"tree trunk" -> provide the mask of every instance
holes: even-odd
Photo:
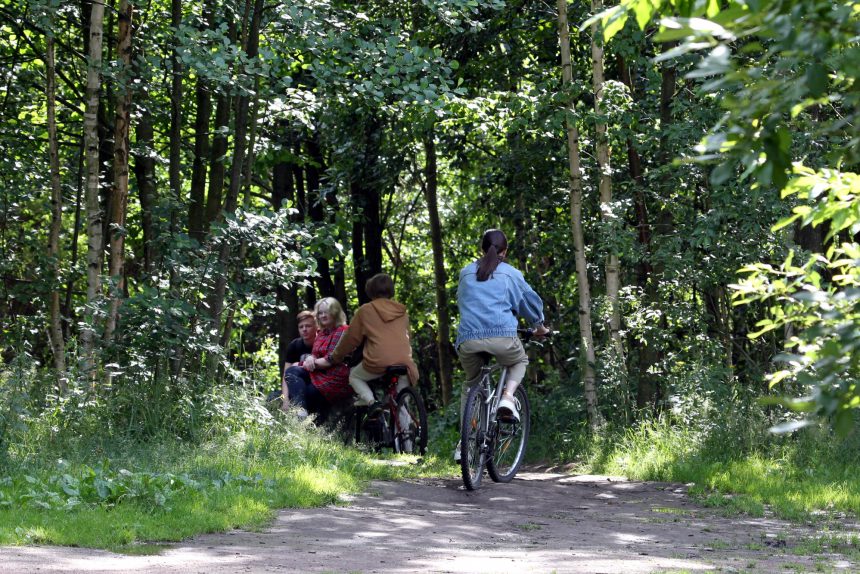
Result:
[[[313,221],[321,223],[325,221],[326,211],[324,205],[326,200],[321,189],[320,174],[325,165],[323,156],[315,133],[311,138],[308,138],[305,144],[305,148],[311,161],[306,163],[304,174],[305,187],[304,192],[298,194],[304,197],[308,213]],[[318,278],[316,278],[317,292],[320,298],[325,297],[337,297],[335,284],[331,275],[332,271],[329,259],[325,257],[316,257]],[[347,303],[339,299],[343,306]]]
[[[669,148],[669,128],[673,122],[672,105],[674,100],[674,96],[676,84],[676,69],[670,60],[662,62],[661,79],[660,110],[660,133],[659,162],[664,165],[671,161],[671,151]],[[675,47],[676,42],[668,42],[663,45],[664,53]]]
[[[612,213],[612,181],[609,143],[606,122],[602,115],[602,103],[604,95],[604,51],[602,41],[602,30],[596,22],[592,27],[591,47],[593,70],[594,110],[597,117],[595,124],[595,137],[596,155],[599,173],[599,194],[602,219],[605,227],[615,234],[613,229],[615,218]],[[606,294],[610,304],[609,332],[612,346],[621,379],[626,382],[626,364],[624,348],[621,336],[621,314],[619,298],[620,284],[620,265],[617,253],[612,252],[607,255],[605,271],[606,281]],[[592,0],[592,13],[600,13],[603,9],[603,0]]]
[[[112,342],[117,324],[120,304],[124,296],[124,265],[125,225],[128,197],[129,163],[129,131],[131,96],[131,41],[133,6],[126,0],[120,0],[118,15],[118,27],[117,54],[121,63],[121,84],[118,88],[117,93],[114,139],[114,184],[112,189],[111,212],[109,272],[113,285],[105,327],[104,338],[106,343]]]
[[[633,182],[635,212],[636,216],[637,238],[642,255],[636,267],[636,275],[637,285],[642,292],[645,305],[654,304],[657,300],[656,278],[652,277],[652,265],[651,228],[644,189],[642,160],[634,145],[632,138],[627,138],[628,162],[630,177]],[[635,345],[637,351],[638,379],[636,394],[636,405],[640,410],[654,406],[654,401],[658,391],[659,380],[652,372],[659,358],[655,348],[649,341],[644,340]],[[635,101],[634,81],[623,59],[620,62],[620,76],[623,82],[628,85]]]
[[[451,402],[452,388],[451,380],[453,369],[453,363],[450,351],[450,319],[448,310],[447,275],[444,263],[444,255],[441,224],[438,209],[437,190],[438,186],[437,161],[434,131],[432,127],[424,137],[425,160],[425,184],[424,189],[429,217],[434,270],[436,301],[436,310],[438,327],[436,343],[440,366],[440,387],[443,405],[447,405]]]
[[[298,323],[296,319],[299,308],[298,286],[290,283],[289,287],[277,286],[277,299],[282,304],[276,313],[276,329],[278,336],[279,373],[283,373],[286,360],[287,347],[298,331]],[[281,161],[273,166],[272,181],[272,197],[271,202],[274,210],[279,210],[285,200],[291,202],[295,208],[295,185],[293,177],[293,162]],[[289,143],[285,136],[281,144],[286,147]],[[284,131],[290,130],[288,125],[281,125]],[[302,217],[300,208],[298,217]]]
[[[236,116],[234,128],[234,137],[235,145],[232,159],[230,183],[223,210],[226,215],[235,213],[242,181],[242,170],[246,151],[249,116],[249,96],[244,94],[237,97]],[[220,326],[224,308],[230,253],[230,243],[223,240],[218,255],[218,271],[212,293],[209,298],[209,307],[211,324],[212,344],[218,344],[222,339]],[[260,24],[263,4],[263,0],[255,0],[246,54],[249,61],[253,61],[258,56]],[[208,376],[214,377],[217,357],[211,353],[207,366]]]
[[[206,174],[207,159],[210,153],[209,136],[209,124],[211,116],[211,100],[208,83],[203,77],[197,79],[196,96],[196,113],[194,125],[194,155],[190,187],[188,209],[188,232],[191,237],[202,243],[204,236],[204,226]]]
[[[88,40],[89,44],[89,54],[87,70],[86,105],[84,116],[84,134],[86,153],[86,194],[87,240],[87,308],[81,333],[83,366],[86,376],[94,375],[95,310],[100,303],[101,275],[103,259],[102,214],[100,203],[100,158],[99,153],[100,141],[98,132],[99,98],[101,79],[104,3],[95,1],[91,5]]]
[[[244,168],[240,175],[242,182],[240,186],[244,191],[243,198],[243,209],[247,211],[251,205],[251,190],[254,160],[255,158],[254,151],[256,139],[256,128],[259,110],[259,101],[255,101],[250,115],[247,151]],[[235,316],[235,307],[232,307],[225,324],[221,340],[222,346],[226,348],[229,343],[232,332]],[[249,246],[246,240],[241,241],[237,261],[244,262],[246,258]],[[244,275],[244,268],[240,265],[234,274],[234,283],[242,282]],[[259,93],[259,77],[256,82],[254,93]]]
[[[138,190],[141,214],[141,228],[143,239],[143,268],[146,275],[151,276],[155,270],[155,264],[154,243],[156,239],[153,224],[153,211],[156,201],[156,161],[151,152],[154,148],[154,133],[151,113],[147,110],[142,110],[140,117],[136,126],[136,135],[137,147],[142,147],[145,151],[135,156],[134,171]]]
[[[84,191],[85,151],[85,138],[81,136],[78,154],[78,163],[75,181],[76,181],[75,208],[72,235],[69,248],[70,254],[69,261],[71,270],[77,269],[78,257],[78,247],[81,228],[81,214]],[[76,324],[72,302],[73,290],[78,276],[73,270],[69,275],[66,285],[63,307],[63,316],[67,318],[64,331],[67,339],[71,336],[71,326]]]
[[[582,222],[582,180],[580,164],[579,135],[574,116],[574,104],[570,101],[566,118],[566,127],[568,146],[570,205],[579,297],[579,318],[581,349],[584,359],[583,374],[584,393],[589,423],[592,429],[596,429],[601,422],[597,406],[596,379],[595,367],[596,357],[593,340],[590,309],[591,301],[585,254],[585,246]],[[557,0],[559,35],[562,65],[563,84],[568,87],[572,82],[572,69],[570,51],[569,28],[567,14],[567,0]]]
[[[188,232],[190,237],[201,243],[204,238],[204,229],[206,190],[206,175],[207,161],[210,156],[210,139],[209,127],[212,111],[212,107],[209,81],[203,77],[198,77],[195,91],[196,113],[194,123],[194,155],[190,186],[188,208]],[[204,29],[214,29],[215,22],[214,18],[213,1],[209,0],[204,4],[203,11]]]
[[[169,139],[169,184],[173,201],[175,206],[170,210],[170,233],[173,237],[178,231],[178,214],[177,210],[182,197],[181,164],[182,124],[183,70],[182,63],[179,57],[179,30],[182,20],[182,0],[171,0],[171,23],[175,37],[175,45],[171,57],[171,113]]]
[[[364,291],[365,281],[375,274],[381,272],[382,264],[382,238],[383,232],[380,215],[380,176],[379,154],[381,133],[381,126],[375,117],[366,119],[363,142],[363,160],[357,173],[352,174],[352,180],[350,184],[351,199],[353,211],[353,235],[352,240],[354,275],[360,304],[368,303],[369,299]]]
[[[62,196],[56,120],[56,81],[55,48],[53,33],[53,16],[51,12],[46,39],[46,87],[51,193],[52,216],[49,237],[49,254],[52,283],[48,306],[50,315],[49,334],[57,380],[58,395],[64,395],[67,389],[67,377],[65,359],[65,344],[63,335],[59,285],[60,234],[62,225]]]
[[[226,175],[226,157],[228,150],[228,140],[227,133],[229,129],[231,105],[230,96],[225,93],[220,93],[217,99],[214,125],[215,133],[211,147],[209,161],[209,183],[205,206],[205,212],[203,218],[202,235],[204,236],[208,233],[211,223],[217,220],[223,207],[223,194]],[[235,122],[240,122],[238,117]]]

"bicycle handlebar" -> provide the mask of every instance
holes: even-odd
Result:
[[[530,341],[535,335],[535,329],[531,328],[518,328],[517,332],[525,342]],[[548,332],[541,335],[540,338],[551,338],[560,332],[558,331],[549,330]]]

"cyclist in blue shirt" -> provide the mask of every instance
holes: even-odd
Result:
[[[491,229],[484,233],[481,245],[483,257],[461,269],[457,293],[460,321],[455,345],[467,379],[461,393],[461,419],[468,387],[477,383],[483,363],[480,353],[485,352],[494,356],[497,362],[508,368],[506,386],[497,411],[500,420],[519,420],[519,407],[513,395],[525,374],[528,358],[517,334],[518,321],[521,316],[534,330],[534,336],[541,337],[550,331],[544,326],[543,302],[536,292],[526,282],[521,272],[504,261],[508,250],[507,238],[501,230]]]

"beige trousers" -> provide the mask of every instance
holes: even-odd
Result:
[[[363,361],[350,370],[349,381],[350,385],[356,393],[366,404],[371,404],[374,400],[373,392],[366,382],[381,377],[380,373],[371,373],[365,369]],[[397,387],[398,392],[409,385],[409,381],[408,377],[404,375],[399,379]]]
[[[521,341],[518,337],[495,337],[482,339],[466,340],[458,346],[458,354],[466,376],[466,381],[461,390],[460,413],[461,421],[468,390],[471,386],[477,383],[484,362],[478,353],[485,352],[495,356],[496,362],[508,368],[507,374],[506,391],[512,395],[524,377],[529,360]]]

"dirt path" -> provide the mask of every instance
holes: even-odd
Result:
[[[262,533],[238,531],[198,537],[175,546],[154,557],[124,556],[86,549],[45,547],[0,548],[0,572],[96,572],[101,573],[138,572],[223,574],[228,572],[473,573],[536,572],[629,574],[667,572],[860,572],[857,557],[817,553],[810,541],[822,535],[810,528],[769,519],[725,517],[718,510],[699,508],[686,497],[683,487],[662,483],[635,482],[602,476],[572,476],[542,472],[521,473],[511,485],[488,483],[477,492],[464,492],[458,479],[371,483],[367,492],[350,500],[347,506],[282,511],[271,528]],[[841,532],[858,535],[857,524],[841,524]]]

